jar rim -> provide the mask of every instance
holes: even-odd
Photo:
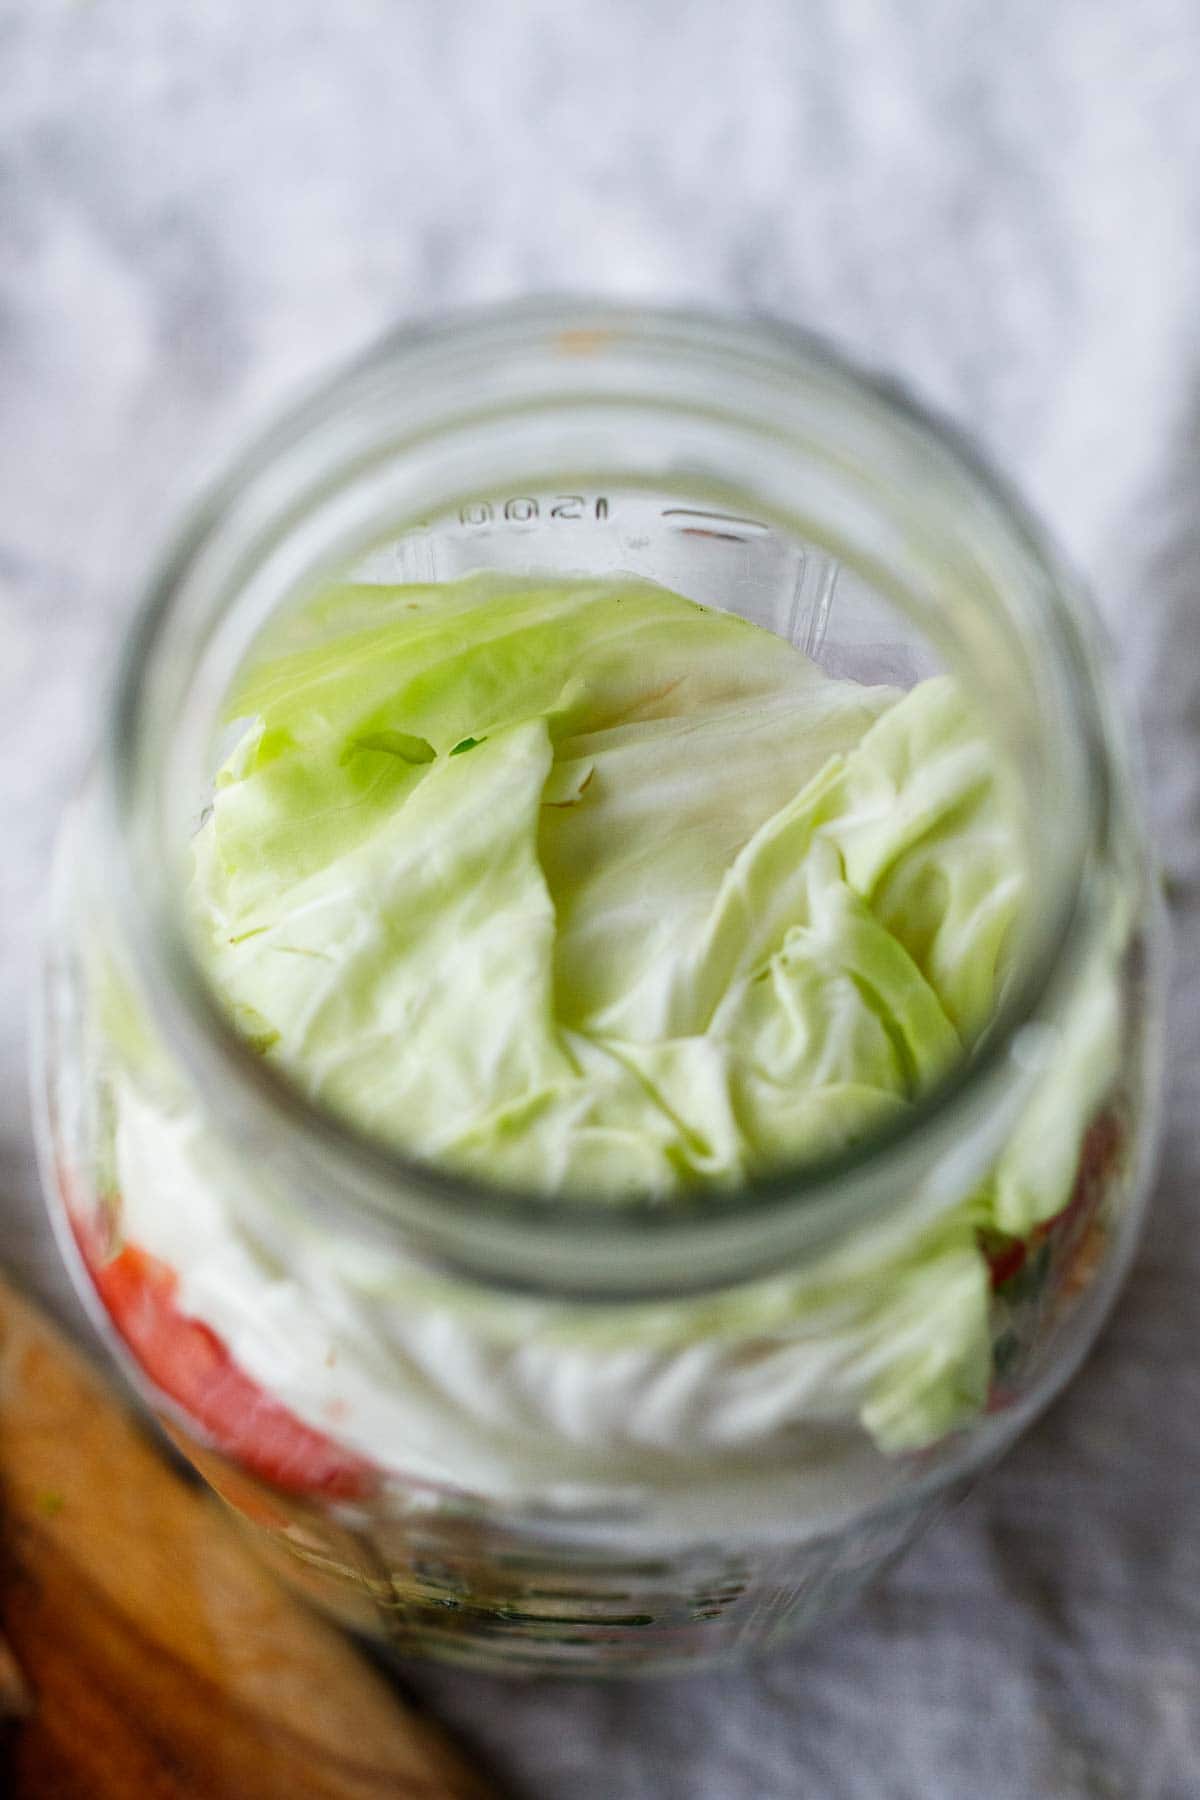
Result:
[[[757,1275],[873,1214],[921,1180],[936,1146],[951,1150],[967,1117],[1012,1087],[1015,1041],[1069,989],[1080,948],[1087,859],[1108,834],[1111,799],[1105,734],[1094,689],[1087,603],[1026,506],[957,427],[934,415],[893,380],[866,371],[814,334],[779,322],[573,299],[520,302],[400,328],[285,413],[238,456],[185,518],[149,575],[118,666],[101,760],[103,802],[120,851],[113,868],[134,972],[152,999],[164,1034],[205,1089],[250,1122],[274,1122],[309,1170],[330,1176],[325,1209],[345,1208],[351,1226],[396,1241],[438,1266],[517,1290],[591,1299],[698,1290]],[[146,827],[144,790],[154,746],[150,680],[181,598],[233,511],[253,489],[278,528],[295,515],[301,469],[315,442],[347,458],[354,445],[337,434],[364,396],[407,375],[411,389],[428,377],[431,364],[500,356],[513,345],[601,367],[610,345],[645,352],[647,369],[680,354],[732,368],[824,382],[847,406],[861,405],[941,458],[987,502],[1041,578],[1055,654],[1061,659],[1083,775],[1081,802],[1065,825],[1064,878],[1037,952],[1014,980],[977,1047],[910,1110],[855,1145],[682,1205],[541,1194],[482,1182],[407,1155],[326,1108],[246,1046],[221,1006],[172,906],[164,873],[170,859]],[[528,393],[507,395],[510,407],[532,401]]]

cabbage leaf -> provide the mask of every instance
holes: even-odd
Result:
[[[704,1193],[850,1147],[907,1111],[971,1051],[1003,992],[1031,879],[1024,824],[1007,768],[954,678],[937,676],[906,692],[836,680],[772,634],[641,581],[478,576],[440,587],[333,588],[277,631],[231,696],[229,718],[242,726],[195,847],[194,908],[212,981],[237,1019],[313,1098],[410,1153],[489,1180],[558,1194],[701,1205]],[[988,1280],[977,1228],[1025,1233],[1066,1203],[1083,1129],[1115,1066],[1115,997],[1109,976],[985,1187],[943,1212],[730,1302],[734,1326],[807,1344],[834,1406],[850,1404],[885,1448],[928,1442],[983,1403],[990,1363]],[[702,1334],[713,1311],[674,1312]]]

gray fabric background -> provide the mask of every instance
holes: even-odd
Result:
[[[1114,1322],[1072,1390],[990,1480],[855,1614],[823,1636],[738,1675],[636,1689],[524,1686],[418,1671],[412,1680],[529,1800],[777,1800],[784,1796],[1153,1800],[1200,1794],[1200,1361],[1197,1349],[1200,1005],[1200,14],[1193,0],[853,0],[507,5],[386,0],[0,0],[0,1165],[5,1261],[66,1306],[40,1222],[25,1106],[23,1010],[53,822],[94,726],[101,678],[125,613],[126,573],[159,534],[172,497],[294,385],[400,316],[531,289],[597,289],[770,311],[814,324],[956,414],[1021,481],[1094,584],[1147,732],[1150,790],[1177,934],[1169,1129],[1152,1228]]]

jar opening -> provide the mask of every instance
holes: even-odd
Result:
[[[619,308],[561,304],[516,307],[394,337],[267,433],[198,507],[152,576],[121,666],[104,765],[121,855],[117,872],[131,951],[162,1026],[235,1127],[305,1174],[303,1183],[346,1201],[352,1230],[403,1235],[417,1253],[499,1284],[601,1297],[705,1286],[763,1272],[930,1180],[961,1180],[994,1149],[1028,1080],[1013,1049],[1054,1012],[1076,966],[1085,865],[1107,830],[1106,766],[1084,641],[1066,577],[1019,504],[954,434],[814,341],[781,328]],[[391,1149],[313,1103],[237,1035],[199,963],[182,920],[180,863],[213,772],[214,727],[235,674],[273,623],[329,576],[353,567],[361,580],[450,578],[480,568],[522,569],[526,557],[542,570],[617,567],[653,577],[664,567],[688,598],[748,611],[837,674],[874,668],[902,685],[941,666],[966,673],[1028,792],[1038,899],[1017,970],[975,1050],[907,1113],[847,1150],[685,1205],[572,1198],[567,1231],[562,1199],[474,1182]]]

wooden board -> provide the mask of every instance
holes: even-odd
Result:
[[[215,1500],[177,1474],[75,1349],[0,1278],[0,1697],[7,1773],[0,1789],[15,1800],[383,1800],[481,1800],[495,1791],[424,1718],[408,1710],[346,1638],[282,1590],[251,1556]]]

